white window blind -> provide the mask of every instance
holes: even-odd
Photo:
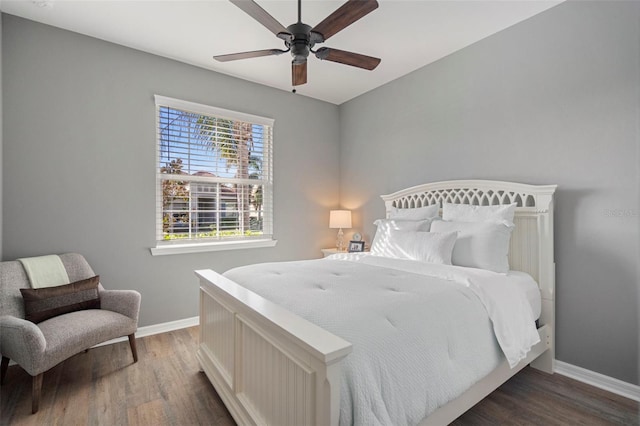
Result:
[[[156,227],[158,244],[205,243],[272,238],[273,211],[272,198],[272,168],[273,120],[265,118],[156,95],[157,135],[157,184]]]

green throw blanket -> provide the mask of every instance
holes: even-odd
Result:
[[[32,288],[54,287],[70,283],[69,277],[59,255],[48,255],[43,256],[18,259],[22,264],[29,278]]]

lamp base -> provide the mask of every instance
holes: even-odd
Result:
[[[344,235],[342,228],[339,228],[339,230],[337,234],[336,247],[337,251],[341,252],[345,252]]]

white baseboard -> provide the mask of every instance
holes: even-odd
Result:
[[[153,335],[190,327],[199,325],[199,316],[168,322],[138,328],[136,332],[136,338],[140,338]],[[95,347],[111,344],[119,342],[128,341],[128,338],[126,336],[119,338],[110,340],[94,346]]]
[[[136,337],[143,337],[157,334],[181,329],[199,325],[199,316],[179,320],[138,328],[138,331],[136,333]]]
[[[619,395],[636,401],[640,402],[640,386],[629,383],[589,370],[560,361],[556,360],[555,365],[554,372],[571,378],[590,385]]]

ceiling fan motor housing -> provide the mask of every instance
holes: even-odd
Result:
[[[293,37],[290,41],[285,40],[285,45],[290,48],[293,59],[293,63],[296,64],[302,63],[306,61],[311,49],[315,43],[310,36],[311,28],[310,26],[301,22],[298,22],[286,28]]]

